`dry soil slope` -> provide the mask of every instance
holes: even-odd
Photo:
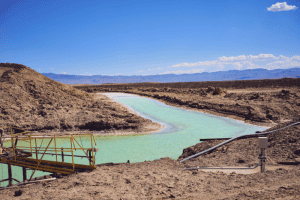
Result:
[[[258,143],[258,138],[244,138],[246,139],[236,140],[223,146],[219,147],[212,151],[207,153],[183,162],[188,166],[247,166],[245,165],[254,166],[258,161],[259,150]],[[269,134],[265,137],[268,137],[268,146],[266,150],[266,154],[268,157],[267,163],[270,164],[284,163],[286,164],[295,165],[300,163],[300,124],[298,124]],[[187,148],[183,150],[183,154],[177,160],[181,160],[197,153],[203,151],[221,143],[227,140],[213,140],[201,142],[195,145]],[[289,122],[281,123],[263,132],[267,132],[279,129],[295,123],[300,121],[291,121]]]
[[[136,130],[152,122],[139,116],[129,113],[126,109],[104,97],[97,100],[93,94],[89,94],[83,91],[76,89],[71,86],[54,81],[26,66],[12,63],[0,63],[0,127],[12,126],[29,130],[63,130],[74,130],[78,129],[101,130],[114,128],[117,129]]]

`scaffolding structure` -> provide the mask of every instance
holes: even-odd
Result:
[[[96,169],[94,153],[98,151],[98,148],[94,148],[96,142],[93,134],[72,134],[65,136],[46,136],[34,135],[30,132],[13,133],[15,128],[7,127],[0,129],[0,163],[8,165],[8,179],[0,180],[0,182],[9,181],[8,186],[9,187],[13,185],[13,180],[21,184],[32,180],[36,170],[53,173],[55,175],[64,175],[71,174],[76,171]],[[12,178],[12,172],[11,165],[22,167],[23,173],[23,182]],[[91,148],[84,148],[82,144],[81,146],[74,136],[89,136],[91,143]],[[89,165],[79,164],[74,162],[75,157],[87,158],[89,162]],[[62,139],[68,139],[70,147],[58,147],[57,142]],[[55,156],[55,161],[45,159],[44,155],[50,155]],[[10,130],[10,136],[3,136],[3,129]],[[34,170],[28,180],[26,169]],[[75,155],[75,150],[80,150],[84,152],[84,155]],[[72,162],[65,162],[65,157],[72,157]],[[44,139],[50,140],[46,146],[42,146]],[[40,140],[42,140],[41,145],[38,146]],[[51,144],[55,146],[50,148]],[[6,146],[8,142],[9,146]]]

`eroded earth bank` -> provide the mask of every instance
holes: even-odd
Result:
[[[23,65],[4,63],[0,63],[0,127],[14,127],[28,131],[35,131],[39,134],[44,134],[44,132],[59,132],[87,130],[94,131],[110,132],[114,131],[139,132],[150,132],[161,128],[160,124],[151,121],[143,118],[131,112],[125,107],[101,94],[92,94],[76,89],[71,86],[54,81]]]

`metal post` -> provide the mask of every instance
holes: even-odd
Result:
[[[2,154],[3,143],[2,139],[3,133],[4,132],[3,129],[0,129],[0,154]]]
[[[37,143],[37,138],[35,138],[35,144],[36,148],[35,146],[36,152],[36,158],[38,161],[38,156]]]
[[[264,172],[265,170],[265,159],[266,161],[265,152],[265,148],[261,148],[261,154],[260,158],[261,162],[261,172]]]
[[[31,156],[32,160],[33,158],[33,150],[32,147],[33,149],[32,144],[31,131],[30,134],[30,142]]]
[[[16,138],[14,146],[16,147],[18,142],[18,136],[16,136]]]
[[[93,134],[91,134],[91,152],[90,150],[91,156],[91,162],[92,162],[93,156],[94,156],[93,147]],[[93,165],[95,164],[93,163],[92,163],[90,164]]]
[[[23,173],[23,181],[27,180],[27,178],[26,167],[22,167]]]
[[[55,147],[56,161],[57,162],[58,162],[57,159],[57,152],[56,139],[54,134],[54,139]]]
[[[9,177],[9,182],[8,186],[12,186],[13,185],[12,178],[12,172],[11,165],[10,164],[6,164],[8,165],[8,177],[9,175],[8,179]]]
[[[0,148],[4,147],[3,146],[3,143],[2,138],[4,130],[2,129],[0,129]]]
[[[73,171],[75,170],[74,159],[73,150],[73,146],[72,142],[73,144],[72,137],[70,137],[71,149],[72,157]]]
[[[11,130],[11,142],[13,154],[14,160],[16,160],[15,153],[14,140],[13,136],[12,135],[12,128]]]
[[[91,166],[92,164],[92,154],[91,156],[92,151],[91,153],[92,150],[89,150],[89,161]]]
[[[61,150],[62,162],[64,162],[64,158],[63,147],[61,147]]]
[[[259,143],[260,153],[258,158],[260,159],[261,165],[261,172],[264,172],[265,170],[265,163],[266,159],[265,150],[267,148],[268,144],[267,141],[268,143],[267,137],[259,137]]]

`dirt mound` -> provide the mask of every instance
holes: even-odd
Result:
[[[116,129],[137,129],[141,128],[147,124],[153,122],[128,112],[125,108],[103,96],[101,100],[97,100],[95,95],[76,89],[71,86],[54,81],[23,65],[10,63],[0,63],[0,127],[13,127],[22,128],[28,130],[51,130],[55,129],[64,130],[77,130],[81,129],[100,130],[115,128]]]

